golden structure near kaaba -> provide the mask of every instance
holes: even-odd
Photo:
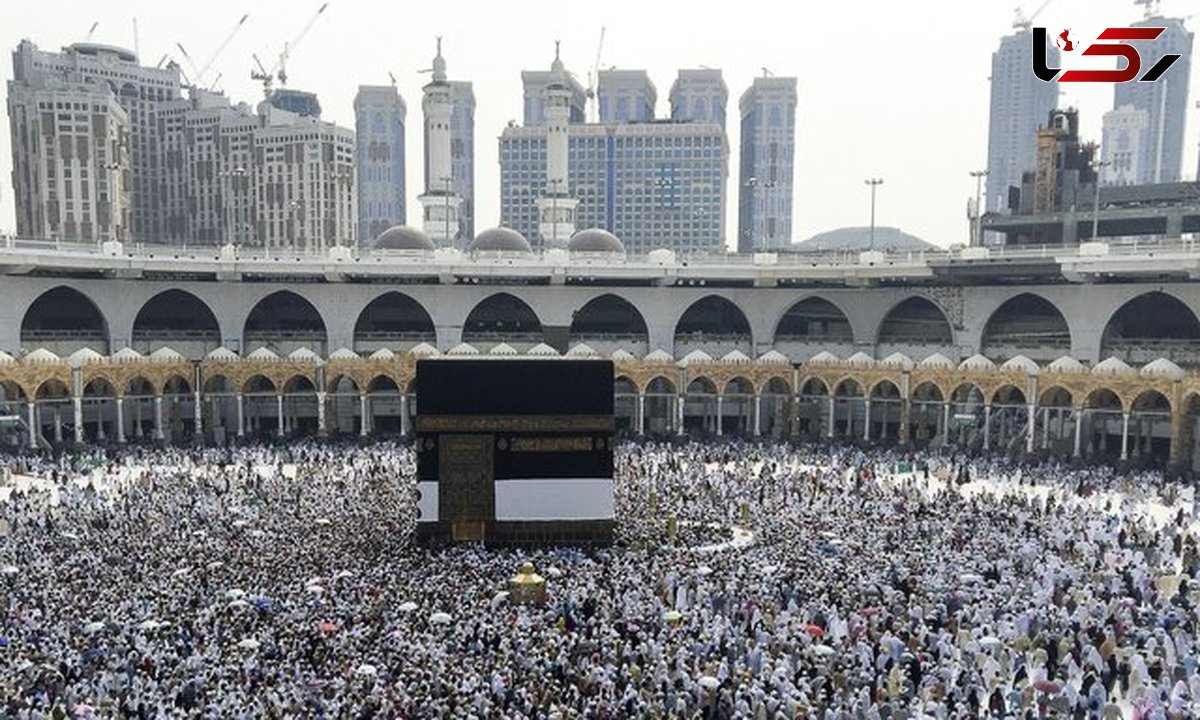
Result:
[[[514,604],[539,605],[544,604],[546,593],[546,579],[537,573],[532,562],[527,561],[522,563],[517,574],[508,580],[509,592],[509,601]]]

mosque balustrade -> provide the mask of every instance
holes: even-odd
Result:
[[[1105,457],[1140,462],[1156,459],[1189,465],[1199,456],[1196,419],[1200,414],[1200,376],[1193,372],[1157,374],[1129,370],[1026,373],[1014,368],[912,367],[844,363],[690,362],[626,356],[614,361],[617,376],[625,383],[614,394],[626,430],[632,434],[665,435],[694,432],[717,436],[841,438],[915,445],[946,443],[986,449]],[[17,360],[0,362],[0,403],[49,444],[141,440],[215,442],[256,432],[290,435],[409,433],[416,406],[412,385],[417,358],[404,352],[376,357],[335,357],[327,360],[251,359],[100,361],[78,364]]]

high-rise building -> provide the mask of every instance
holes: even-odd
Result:
[[[557,80],[558,74],[553,69],[545,71],[527,70],[521,73],[524,97],[523,108],[523,126],[537,126],[545,123],[545,111],[544,104],[546,88]],[[568,80],[571,96],[568,122],[573,123],[582,123],[586,121],[587,90],[572,75]]]
[[[358,241],[360,245],[369,245],[377,236],[388,228],[406,223],[406,191],[405,178],[406,158],[405,135],[406,105],[395,85],[383,86],[360,86],[354,101],[356,124],[356,169],[358,184]]]
[[[1125,105],[1105,113],[1103,120],[1101,181],[1103,185],[1126,185],[1139,184],[1142,160],[1141,144],[1147,140],[1150,116],[1146,110],[1135,108],[1131,105]]]
[[[659,121],[639,124],[574,124],[568,128],[568,184],[570,196],[578,202],[574,220],[577,229],[602,228],[618,236],[632,255],[663,248],[684,252],[723,252],[728,172],[728,147],[724,130],[717,124]],[[519,231],[528,239],[540,238],[538,203],[547,186],[547,134],[545,126],[523,127],[506,127],[500,139],[501,189],[501,224]]]
[[[657,96],[657,91],[645,70],[603,70],[598,73],[597,91],[599,112],[599,122],[603,124],[615,124],[635,122],[647,122],[654,119]]]
[[[260,127],[254,134],[254,164],[252,182],[255,212],[255,241],[267,247],[288,247],[300,250],[323,250],[338,245],[354,245],[357,220],[354,166],[355,138],[353,131],[309,116],[302,116],[275,108],[265,101],[258,106]]]
[[[180,70],[173,63],[161,68],[140,66],[134,53],[124,49],[89,43],[76,43],[58,52],[43,51],[30,41],[24,39],[13,53],[13,81],[9,88],[23,86],[36,87],[40,78],[50,77],[76,84],[106,85],[115,95],[128,117],[130,190],[129,238],[138,242],[153,243],[177,240],[167,222],[167,188],[178,186],[181,167],[175,168],[173,178],[164,166],[158,115],[159,108],[181,98]],[[16,156],[22,150],[14,145],[14,166],[20,164]]]
[[[742,252],[787,247],[792,241],[795,122],[797,95],[797,79],[793,77],[768,77],[756,78],[740,99],[741,126],[739,192],[738,250]]]
[[[673,121],[711,123],[725,127],[728,90],[719,69],[701,68],[703,69],[681,69],[670,91],[670,116]]]
[[[459,228],[457,244],[461,247],[468,245],[475,234],[474,199],[474,125],[475,99],[472,82],[464,81],[450,81],[452,110],[450,122],[451,134],[451,173],[453,189],[460,199]]]
[[[1057,106],[1058,85],[1038,80],[1032,71],[1034,35],[1028,28],[1003,38],[998,49],[993,53],[990,82],[990,107],[985,212],[1007,212],[1012,209],[1009,201],[1017,198],[1024,173],[1033,171],[1036,163],[1036,145],[1038,129]],[[1049,41],[1047,51],[1051,66],[1059,67],[1059,50]],[[1001,242],[1001,236],[995,233],[985,233],[984,243]]]
[[[1137,45],[1143,71],[1152,67],[1166,54],[1182,55],[1160,78],[1153,82],[1127,82],[1114,84],[1114,110],[1127,106],[1148,113],[1148,125],[1140,131],[1136,144],[1138,154],[1136,184],[1180,181],[1185,128],[1188,106],[1188,95],[1193,34],[1184,27],[1182,20],[1155,16],[1133,23],[1133,27],[1164,27],[1164,31],[1154,41],[1139,41]]]
[[[127,240],[129,203],[129,117],[107,84],[90,84],[60,80],[47,74],[22,81],[9,81],[7,102],[13,149],[13,179],[18,235],[67,241],[97,243]]]
[[[295,113],[301,116],[319,118],[321,114],[321,106],[316,93],[289,88],[281,87],[274,89],[268,99],[273,107]]]

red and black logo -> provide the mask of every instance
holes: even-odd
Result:
[[[1045,27],[1033,28],[1033,70],[1036,77],[1045,82],[1081,82],[1127,82],[1136,79],[1140,82],[1155,82],[1182,56],[1178,54],[1166,54],[1139,78],[1141,58],[1137,50],[1124,42],[1154,40],[1164,32],[1165,27],[1107,28],[1097,38],[1099,42],[1088,45],[1081,54],[1085,56],[1112,56],[1124,58],[1126,63],[1124,68],[1113,70],[1086,70],[1074,69],[1063,72],[1061,68],[1049,68],[1047,54],[1047,32]],[[1076,41],[1070,40],[1070,28],[1056,36],[1056,45],[1065,52],[1073,52]]]

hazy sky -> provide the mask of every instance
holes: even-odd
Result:
[[[422,171],[420,87],[429,77],[416,72],[430,65],[436,35],[442,35],[450,78],[475,82],[477,229],[499,222],[498,135],[508,120],[522,118],[520,70],[549,68],[555,38],[561,39],[565,64],[584,82],[594,61],[601,27],[607,28],[600,66],[648,70],[658,90],[658,116],[668,113],[668,91],[678,68],[706,66],[722,69],[730,92],[727,129],[731,146],[726,235],[729,244],[736,238],[739,96],[764,66],[777,75],[798,76],[794,240],[846,225],[867,225],[869,209],[867,177],[884,178],[877,200],[877,220],[941,245],[966,241],[966,202],[975,192],[968,172],[986,165],[990,59],[1001,37],[1011,32],[1015,0],[848,0],[819,3],[527,0],[510,3],[448,0],[329,0],[330,5],[289,61],[290,86],[318,92],[326,119],[353,128],[352,102],[358,84],[386,84],[391,70],[408,105],[407,125],[409,218],[418,218]],[[142,61],[151,65],[181,42],[199,64],[207,60],[244,12],[251,16],[207,77],[223,73],[219,86],[234,100],[259,101],[262,87],[249,78],[254,52],[268,64],[320,6],[321,0],[209,0],[205,2],[41,0],[6,4],[0,42],[9,51],[24,37],[49,50],[84,39],[93,21],[100,21],[92,41],[133,47],[132,18],[137,17]],[[1142,8],[1129,0],[1053,0],[1034,23],[1087,42],[1106,26],[1124,25],[1142,17]],[[1099,140],[1102,113],[1112,107],[1111,85],[1065,85],[1061,104],[1079,107],[1084,137]],[[9,130],[0,135],[0,231],[15,228],[10,175]],[[1185,179],[1194,179],[1200,129],[1194,108],[1189,113],[1184,162]],[[1200,0],[1163,0],[1161,11],[1174,17],[1200,13]],[[1196,99],[1200,72],[1192,71],[1192,98]],[[4,62],[0,78],[11,79],[11,62]],[[1025,0],[1027,13],[1042,0]]]

